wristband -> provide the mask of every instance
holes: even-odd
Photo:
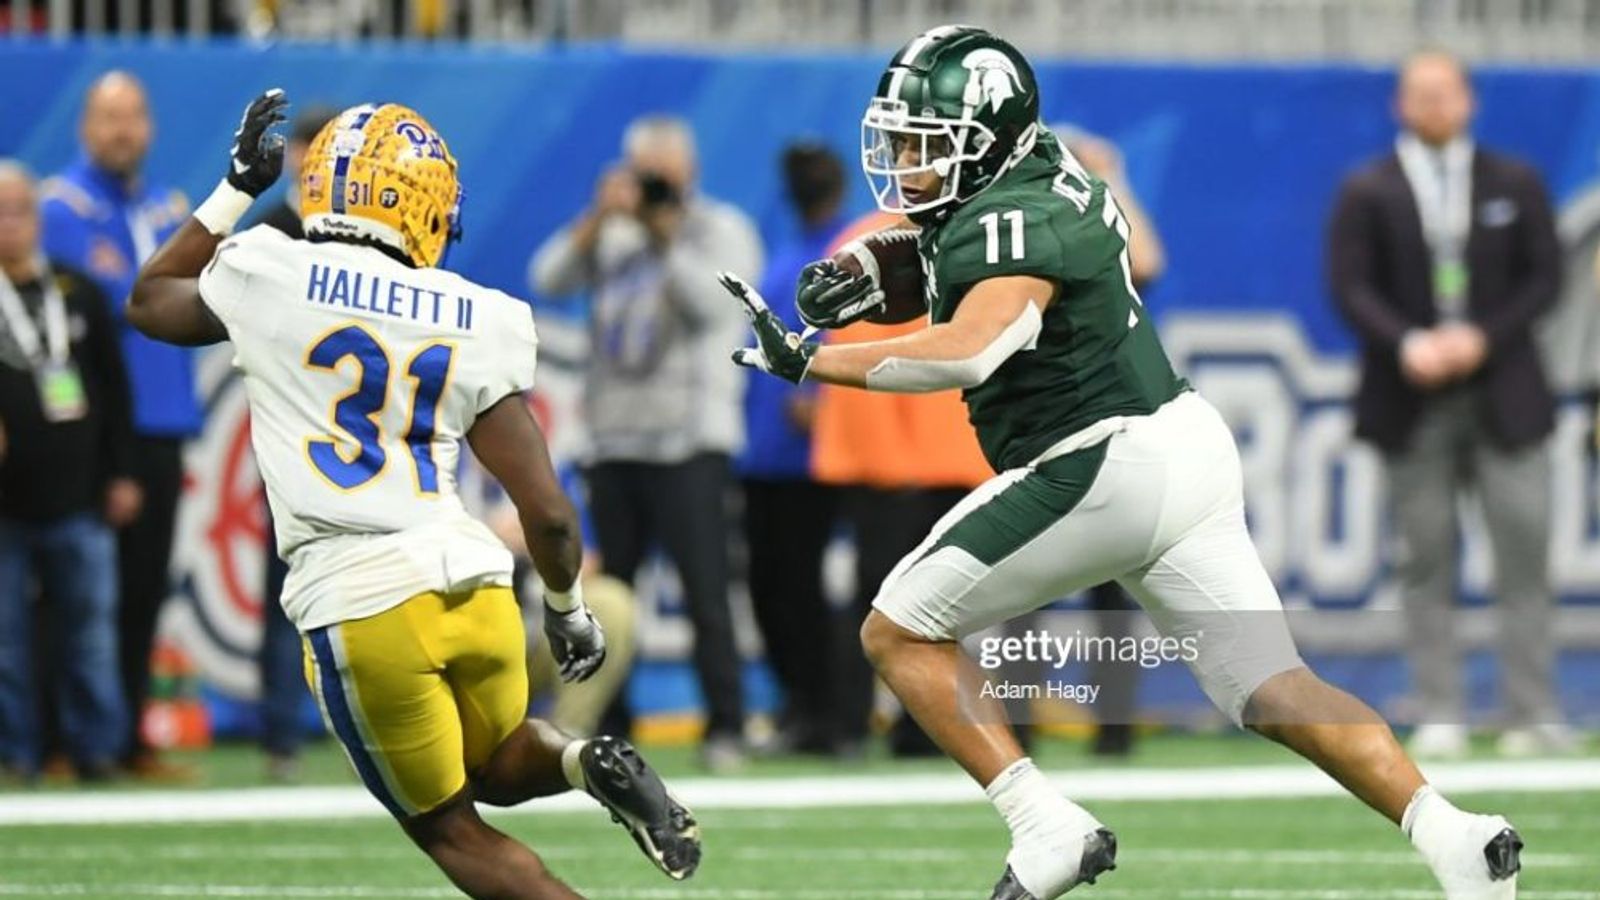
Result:
[[[544,603],[550,609],[560,613],[569,613],[583,608],[584,604],[580,579],[575,579],[569,590],[565,592],[558,592],[546,587],[544,594]]]
[[[211,234],[221,237],[231,233],[234,226],[248,210],[255,198],[230,184],[227,180],[223,179],[204,202],[192,214]]]

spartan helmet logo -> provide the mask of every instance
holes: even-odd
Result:
[[[970,71],[963,95],[963,104],[971,111],[983,104],[988,104],[991,112],[998,111],[1005,101],[1016,95],[1020,89],[1020,76],[1012,60],[1001,51],[993,48],[980,48],[969,53],[962,61],[962,65]]]

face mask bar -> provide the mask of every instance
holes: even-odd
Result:
[[[937,208],[959,196],[961,181],[961,163],[981,158],[982,150],[967,150],[969,144],[986,148],[993,139],[987,128],[976,122],[955,123],[934,117],[908,115],[905,102],[880,98],[872,101],[862,121],[862,165],[880,209],[893,213],[908,214]],[[927,173],[942,179],[937,196],[913,201],[904,192],[903,179]]]
[[[462,240],[464,234],[462,224],[462,210],[465,193],[465,189],[458,185],[456,198],[447,218],[448,225],[447,242],[447,247]]]
[[[464,188],[458,186],[456,200],[447,217],[447,238],[438,260],[435,264],[435,268],[445,268],[455,245],[460,242],[463,236],[463,231],[461,221],[461,210],[465,192]]]

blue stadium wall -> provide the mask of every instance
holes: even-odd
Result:
[[[1379,467],[1370,451],[1351,442],[1345,398],[1354,385],[1351,336],[1332,309],[1323,281],[1323,229],[1341,176],[1392,143],[1391,72],[1358,67],[1134,65],[1050,61],[1038,64],[1046,120],[1072,122],[1117,141],[1127,157],[1131,179],[1166,239],[1171,271],[1147,296],[1181,365],[1230,418],[1239,433],[1249,479],[1251,520],[1272,573],[1294,606],[1390,608]],[[480,281],[527,297],[526,263],[535,246],[588,200],[597,175],[617,157],[622,130],[638,114],[665,110],[688,117],[700,139],[704,190],[749,210],[770,240],[789,232],[776,157],[792,138],[819,138],[855,159],[860,112],[884,61],[879,54],[684,54],[591,45],[529,49],[402,45],[354,48],[296,45],[0,41],[0,155],[19,157],[46,174],[73,159],[82,90],[107,68],[129,68],[148,84],[159,130],[148,173],[200,198],[219,177],[242,104],[267,86],[282,86],[297,103],[405,102],[439,126],[461,163],[466,241],[452,254],[451,266]],[[1593,71],[1492,69],[1478,72],[1480,141],[1537,165],[1561,205],[1578,273],[1600,232],[1600,197],[1592,193],[1600,147],[1600,75]],[[1566,612],[1592,614],[1600,597],[1600,531],[1595,522],[1593,463],[1581,452],[1589,412],[1569,402],[1557,438],[1558,519],[1553,560]],[[1574,277],[1552,340],[1558,383],[1573,390],[1596,368],[1585,340],[1595,295],[1586,280]],[[250,693],[244,662],[254,633],[211,613],[203,629],[241,674],[216,676],[219,696]],[[695,702],[682,666],[668,653],[635,681],[635,697],[668,708]],[[1365,694],[1384,701],[1403,692],[1404,671],[1390,654],[1344,664]],[[1573,711],[1595,716],[1600,703],[1575,689],[1600,678],[1590,654],[1573,651],[1562,660]],[[235,469],[227,469],[205,511],[232,510],[239,541],[252,537]],[[1470,600],[1480,602],[1490,579],[1481,533],[1469,530],[1464,581]],[[1479,706],[1493,705],[1489,661],[1479,656],[1471,671]],[[1149,689],[1174,699],[1200,702],[1180,672]],[[863,180],[852,179],[850,202],[863,211],[870,203]],[[239,458],[239,441],[218,439],[217,457]],[[536,308],[569,313],[574,307],[533,296]],[[207,593],[185,575],[184,591]]]

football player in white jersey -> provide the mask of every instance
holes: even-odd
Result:
[[[292,568],[282,597],[286,612],[305,636],[307,679],[362,781],[455,884],[474,898],[568,898],[580,896],[548,872],[536,854],[483,822],[473,801],[506,806],[573,788],[585,789],[622,823],[653,862],[675,880],[692,874],[701,856],[697,825],[630,745],[612,737],[578,741],[528,718],[523,625],[511,588],[512,558],[491,531],[464,512],[453,477],[463,439],[512,497],[545,592],[545,626],[564,680],[586,679],[604,662],[604,637],[579,595],[580,544],[575,512],[553,475],[545,442],[523,399],[533,382],[536,337],[529,305],[435,267],[459,232],[456,163],[436,131],[416,112],[395,104],[357,106],[342,113],[313,141],[300,179],[306,240],[293,240],[264,225],[228,237],[248,206],[282,171],[283,139],[270,130],[285,117],[286,97],[273,89],[250,103],[236,135],[228,175],[195,214],[143,267],[127,305],[128,321],[151,337],[188,346],[231,340],[250,404],[253,443],[276,525],[278,546]]]

